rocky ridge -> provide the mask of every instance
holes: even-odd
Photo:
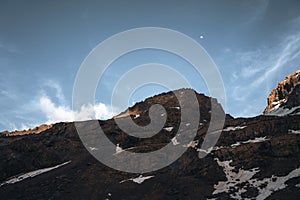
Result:
[[[26,135],[35,134],[39,134],[44,131],[50,128],[52,128],[53,125],[52,124],[48,125],[46,124],[42,124],[44,125],[41,125],[31,129],[23,130],[20,131],[16,130],[11,132],[7,131],[1,132],[0,134],[7,136],[17,136]]]
[[[121,156],[124,151],[143,153],[155,151],[169,144],[188,147],[187,151],[177,160],[170,165],[159,170],[142,174],[126,173],[109,168],[94,158],[88,151],[99,151],[99,146],[89,146],[87,150],[83,145],[76,130],[74,123],[58,123],[38,134],[13,135],[9,134],[0,134],[0,196],[6,199],[130,199],[263,199],[300,199],[300,115],[271,116],[263,115],[252,118],[234,118],[227,114],[223,128],[218,130],[221,134],[217,144],[209,149],[200,149],[210,125],[211,109],[213,103],[221,115],[225,113],[216,100],[201,94],[196,94],[201,114],[196,136],[188,143],[182,143],[176,140],[176,133],[185,134],[179,128],[181,112],[181,108],[174,93],[185,95],[191,89],[184,89],[157,95],[137,104],[118,116],[120,119],[129,118],[133,119],[135,123],[142,126],[150,123],[149,112],[151,105],[160,104],[166,109],[167,117],[164,127],[159,133],[149,138],[139,138],[128,135],[119,128],[114,119],[103,121],[88,121],[83,123],[87,126],[92,122],[97,122],[111,142],[116,145],[116,149],[111,152],[112,156]],[[199,152],[207,152],[207,157],[199,159]],[[185,126],[189,128],[189,121],[185,120]],[[130,160],[125,161],[130,164]]]

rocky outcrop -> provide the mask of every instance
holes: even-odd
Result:
[[[300,106],[300,69],[289,76],[286,77],[284,81],[280,82],[277,87],[271,93],[268,98],[268,105],[264,111],[265,115],[267,113],[271,113],[275,111],[280,108],[285,109],[291,109]]]

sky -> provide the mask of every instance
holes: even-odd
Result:
[[[300,1],[296,0],[226,0],[222,1],[212,0],[187,0],[183,1],[175,0],[153,1],[137,0],[119,1],[115,0],[107,1],[67,1],[63,0],[43,1],[0,0],[0,131],[31,128],[44,123],[50,123],[73,120],[72,101],[73,85],[78,71],[82,63],[89,53],[101,42],[113,35],[130,29],[144,27],[161,27],[175,30],[184,33],[202,45],[217,66],[224,83],[226,94],[226,102],[223,106],[228,113],[235,117],[251,117],[261,114],[266,106],[268,94],[287,76],[300,68]],[[80,113],[80,120],[92,118],[106,119],[127,108],[114,108],[110,101],[113,87],[121,76],[133,67],[140,64],[152,62],[165,64],[171,66],[185,76],[193,88],[199,93],[209,94],[205,83],[201,77],[196,76],[191,66],[183,59],[169,53],[156,50],[145,50],[130,53],[121,57],[112,64],[101,81],[104,86],[97,91],[94,107],[87,107],[95,112],[93,117],[88,113]],[[129,106],[150,96],[168,90],[158,85],[148,85],[137,90],[129,100]]]

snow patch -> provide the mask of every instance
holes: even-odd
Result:
[[[265,199],[271,195],[274,191],[276,191],[284,189],[287,185],[285,182],[292,178],[299,177],[300,175],[300,168],[297,168],[289,173],[288,175],[280,177],[274,176],[274,175],[270,178],[266,178],[262,180],[256,180],[258,179],[250,180],[250,182],[253,186],[258,188],[259,192],[259,195],[255,198],[258,199]],[[267,183],[266,187],[262,188],[260,186]]]
[[[98,150],[98,148],[94,147],[90,147],[88,148],[92,151]]]
[[[220,161],[218,158],[214,159],[217,161],[218,165],[222,167],[227,179],[227,181],[221,181],[217,183],[219,184],[214,185],[215,192],[214,190],[213,195],[224,192],[229,193],[231,188],[239,188],[239,190],[234,192],[230,195],[231,198],[238,199],[243,199],[241,195],[242,193],[246,191],[244,188],[240,188],[236,186],[240,184],[250,180],[259,170],[258,168],[254,168],[249,170],[238,169],[240,170],[238,172],[234,172],[235,167],[230,166],[231,161],[233,160],[225,161]]]
[[[278,101],[272,102],[272,105],[278,106],[279,104],[279,106],[282,105],[282,104],[287,102],[287,99],[283,99]],[[272,107],[271,111],[273,109]]]
[[[0,187],[7,184],[12,184],[25,180],[25,179],[34,177],[43,173],[45,173],[49,171],[53,170],[67,164],[71,162],[72,161],[69,161],[55,166],[54,167],[50,167],[37,170],[33,171],[17,176],[15,176],[6,181],[1,183],[0,186]]]
[[[300,109],[300,106],[294,107],[290,109],[281,107],[278,107],[281,105],[279,104],[273,108],[266,113],[265,114],[265,115],[269,115],[274,116],[272,115],[279,116],[285,116],[291,114],[300,114],[300,113],[292,113],[294,112],[298,109]]]
[[[300,130],[288,130],[288,133],[291,134],[300,134]]]
[[[203,152],[208,154],[212,152],[213,151],[218,150],[223,148],[225,148],[221,146],[221,147],[216,146],[208,148],[209,149],[205,149],[197,148],[197,146],[199,142],[199,140],[194,140],[196,141],[191,141],[190,143],[186,145],[182,145],[182,146],[187,148],[189,147],[194,149],[199,152]]]
[[[211,153],[214,149],[215,151],[214,147],[211,147],[207,149],[207,150],[199,148],[197,148],[195,149],[199,152],[203,152],[207,154]]]
[[[123,147],[118,146],[120,145],[118,144],[117,143],[116,150],[115,154],[118,154],[124,151],[122,148]]]
[[[163,129],[169,132],[171,132],[173,129],[173,127],[167,127],[163,128]]]
[[[239,141],[234,144],[231,145],[232,148],[234,148],[243,144],[252,143],[258,143],[263,142],[268,140],[270,140],[266,138],[266,136],[264,137],[259,137],[245,141]]]
[[[146,180],[155,177],[153,176],[147,176],[143,177],[143,175],[140,175],[140,176],[136,178],[132,178],[120,181],[119,183],[122,183],[128,181],[132,181],[138,184],[140,184],[144,182]]]
[[[196,148],[196,146],[197,146],[199,141],[197,140],[193,141],[192,141],[188,144],[182,146],[184,147],[186,147],[189,148],[187,147]]]
[[[240,130],[245,128],[248,126],[237,126],[235,127],[227,127],[224,129],[222,130],[225,131],[231,131]]]
[[[172,142],[174,146],[180,144],[177,140],[177,138],[175,137],[171,139]]]
[[[300,167],[290,172],[288,175],[280,177],[273,175],[269,178],[260,179],[251,179],[255,174],[260,171],[259,168],[255,168],[248,170],[239,169],[236,173],[233,166],[229,166],[232,160],[226,161],[221,161],[216,157],[217,164],[222,167],[227,179],[226,181],[219,181],[218,184],[214,185],[214,190],[213,195],[225,192],[229,194],[232,199],[246,199],[241,195],[247,191],[247,189],[252,187],[258,189],[258,195],[250,198],[261,199],[265,199],[269,197],[273,192],[283,189],[287,186],[285,183],[287,180],[300,176]],[[234,188],[234,190],[231,189]]]

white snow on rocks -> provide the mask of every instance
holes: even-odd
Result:
[[[220,161],[217,157],[215,160],[217,161],[218,165],[222,167],[227,179],[227,181],[222,181],[218,182],[218,184],[214,186],[215,190],[213,193],[213,195],[224,192],[229,193],[231,187],[237,187],[238,184],[243,183],[249,180],[259,171],[258,168],[254,168],[249,170],[245,170],[241,169],[237,172],[234,172],[234,167],[230,166],[231,161],[233,160],[227,161]],[[236,199],[242,199],[241,194],[246,191],[246,190],[242,188],[236,192],[232,194],[230,194],[230,197]]]
[[[211,153],[213,150],[218,150],[224,147],[219,147],[215,146],[217,147],[211,147],[206,150],[205,149],[197,148],[195,149],[199,152],[203,152],[207,154]]]
[[[193,141],[192,141],[188,144],[182,146],[185,147],[197,148],[195,147],[197,146],[199,141],[197,140]]]
[[[140,176],[136,178],[132,178],[121,181],[119,182],[122,183],[128,181],[133,181],[135,183],[140,184],[144,182],[146,180],[155,177],[153,176],[147,176],[143,177],[143,175],[140,175]]]
[[[300,134],[300,130],[288,130],[288,133],[291,134]]]
[[[271,110],[275,110],[276,109],[275,107],[277,106],[277,109],[281,105],[287,102],[287,99],[282,99],[278,101],[272,102],[272,105],[275,105],[275,107],[272,108],[272,109],[270,109],[270,112]],[[274,108],[275,108],[275,109]]]
[[[180,110],[180,107],[170,107],[174,109]]]
[[[138,114],[134,116],[134,119],[136,119],[140,117],[140,114]]]
[[[287,185],[286,186],[285,182],[292,178],[299,177],[300,175],[300,168],[297,168],[289,173],[288,175],[280,177],[274,176],[274,175],[270,178],[266,178],[262,180],[256,180],[258,179],[250,180],[250,184],[251,184],[259,190],[259,195],[255,198],[258,199],[265,199],[270,196],[273,192],[284,189]],[[264,184],[265,184],[267,183],[266,187],[262,188],[259,187]]]
[[[1,183],[0,186],[0,187],[7,184],[13,184],[24,180],[28,178],[34,177],[43,173],[45,173],[49,171],[53,170],[67,164],[71,162],[72,161],[69,161],[55,166],[54,167],[50,167],[37,170],[26,173],[21,175],[15,176],[6,181]]]
[[[222,167],[227,179],[226,181],[220,181],[214,186],[215,190],[212,195],[225,192],[228,193],[232,199],[246,199],[241,195],[250,187],[258,189],[258,195],[255,197],[250,197],[261,200],[265,199],[270,196],[274,192],[283,189],[287,186],[285,182],[292,178],[299,177],[300,175],[300,167],[292,171],[285,176],[280,177],[273,175],[269,178],[260,179],[253,179],[253,177],[258,171],[259,173],[259,168],[255,168],[248,170],[239,169],[236,173],[233,166],[229,166],[232,160],[228,161],[221,161],[216,158],[218,165]],[[231,188],[235,188],[237,190],[231,190]]]
[[[211,147],[207,149],[205,149],[197,148],[197,146],[199,142],[199,140],[193,140],[195,141],[191,141],[189,144],[183,145],[181,146],[185,147],[189,147],[194,149],[199,152],[203,152],[207,154],[211,153],[212,151],[217,150],[224,148],[225,147],[219,147],[217,146]]]
[[[281,105],[279,104],[273,108],[266,113],[265,114],[265,115],[269,115],[273,116],[271,115],[280,116],[284,116],[288,115],[293,113],[293,114],[300,114],[300,113],[294,113],[292,112],[294,112],[298,109],[300,109],[300,106],[294,107],[290,109],[281,107],[278,107]]]
[[[173,129],[173,127],[167,127],[163,128],[163,129],[169,132],[171,132]]]
[[[225,131],[231,131],[240,130],[245,128],[248,126],[237,126],[235,127],[227,127],[224,129],[222,130]]]
[[[120,145],[118,144],[117,143],[116,150],[115,154],[118,154],[124,151],[122,148],[123,147],[118,146]]]
[[[98,148],[94,147],[90,147],[88,148],[92,151],[98,150]]]
[[[203,152],[208,154],[214,151],[225,148],[229,148],[230,147],[218,146],[214,146],[207,149],[196,148],[199,142],[198,140],[193,140],[195,141],[191,141],[189,144],[181,145],[184,147],[189,147],[194,149],[199,152]],[[245,141],[239,141],[235,143],[230,145],[231,148],[234,148],[243,144],[252,143],[258,143],[263,142],[268,140],[270,139],[265,136],[265,137],[259,137]],[[210,133],[213,134],[214,134],[214,132]]]
[[[232,148],[234,148],[243,144],[252,143],[256,143],[263,142],[268,140],[270,139],[266,138],[266,136],[264,137],[259,137],[245,141],[239,141],[234,144],[231,145]]]
[[[172,142],[174,146],[180,144],[177,140],[177,138],[175,137],[171,139],[171,143]]]
[[[117,155],[121,153],[126,151],[135,149],[137,147],[131,147],[123,149],[123,148],[118,145],[120,144],[117,144],[116,148],[116,152],[112,155]]]
[[[266,138],[266,136],[262,137],[259,137],[252,139],[242,142],[242,143],[246,144],[247,143],[256,143],[263,142],[268,140],[270,139]]]

